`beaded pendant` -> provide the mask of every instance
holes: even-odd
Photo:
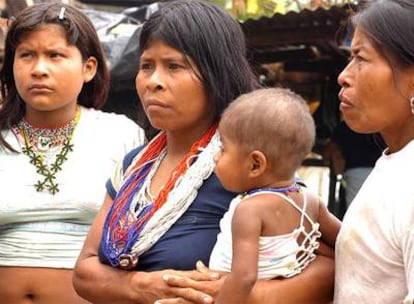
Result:
[[[38,135],[37,145],[37,149],[42,152],[44,152],[50,149],[52,143],[52,139],[51,137],[39,136]]]
[[[132,254],[124,254],[126,253],[119,255],[119,265],[121,269],[129,270],[133,269],[137,266],[138,262],[138,258],[136,255]]]

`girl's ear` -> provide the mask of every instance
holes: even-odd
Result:
[[[251,173],[249,173],[251,177],[256,177],[262,174],[267,170],[268,164],[267,159],[264,153],[258,150],[254,150],[249,154],[250,172]]]
[[[84,76],[84,82],[86,83],[92,80],[94,76],[95,76],[97,71],[98,63],[97,59],[94,57],[92,56],[88,58],[84,64],[84,72],[83,70]]]

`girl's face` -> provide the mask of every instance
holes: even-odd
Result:
[[[84,83],[90,81],[96,73],[97,63],[95,58],[91,57],[85,62],[82,59],[81,53],[76,46],[68,45],[63,29],[58,25],[50,24],[44,26],[37,30],[28,34],[22,38],[16,49],[14,60],[13,69],[14,76],[17,92],[26,104],[26,118],[33,123],[40,124],[40,126],[46,112],[48,116],[53,115],[63,122],[72,119],[78,96],[82,88]]]
[[[412,115],[409,105],[409,99],[412,95],[410,87],[413,75],[406,71],[401,71],[394,73],[389,63],[374,47],[366,35],[361,29],[357,27],[352,41],[351,50],[351,60],[347,66],[338,77],[338,82],[342,87],[339,96],[341,101],[340,105],[340,109],[347,124],[355,131],[362,133],[373,133],[377,132],[381,133],[387,142],[387,137],[400,136],[401,130],[405,128]]]
[[[212,124],[212,115],[209,111],[209,101],[198,69],[192,60],[176,49],[171,47],[160,40],[154,40],[143,52],[140,59],[140,68],[136,78],[136,88],[144,109],[153,127],[163,130],[184,132],[188,134],[192,134],[206,129]]]

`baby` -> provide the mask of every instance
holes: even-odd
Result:
[[[296,182],[295,173],[313,146],[315,135],[315,125],[306,103],[300,96],[287,89],[270,88],[258,90],[239,96],[224,112],[219,125],[219,130],[222,143],[222,150],[216,157],[215,173],[225,188],[231,191],[240,193],[231,203],[220,224],[221,231],[211,255],[209,267],[216,271],[230,272],[219,293],[216,304],[245,303],[256,280],[283,277],[287,278],[299,274],[315,258],[320,238],[333,249],[340,226],[340,221],[330,213],[318,197]]]

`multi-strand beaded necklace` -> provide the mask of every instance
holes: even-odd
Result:
[[[134,252],[133,248],[135,244],[140,237],[143,230],[154,214],[164,206],[171,191],[176,186],[176,182],[182,178],[191,165],[196,159],[201,150],[207,146],[215,133],[217,125],[213,125],[202,137],[199,141],[195,142],[186,156],[180,162],[174,170],[167,182],[153,201],[148,204],[146,197],[142,206],[140,201],[138,206],[134,206],[134,198],[145,184],[147,178],[152,178],[153,173],[151,169],[155,169],[159,164],[160,158],[164,158],[167,141],[165,133],[163,133],[151,141],[142,153],[141,156],[133,167],[117,194],[105,222],[101,245],[102,252],[112,266],[127,269],[135,268],[138,262],[138,257]]]
[[[30,158],[30,163],[36,167],[36,172],[43,176],[34,186],[37,192],[47,191],[54,195],[59,191],[59,185],[56,180],[56,173],[62,170],[62,165],[67,159],[67,154],[71,151],[73,151],[72,136],[80,117],[81,107],[77,106],[75,117],[72,120],[65,124],[56,128],[42,128],[34,127],[24,119],[23,119],[13,128],[16,134],[20,134],[23,138],[25,146],[22,148],[22,152]],[[60,147],[60,152],[55,156],[55,160],[52,164],[46,160],[47,156],[51,149],[56,149]]]

